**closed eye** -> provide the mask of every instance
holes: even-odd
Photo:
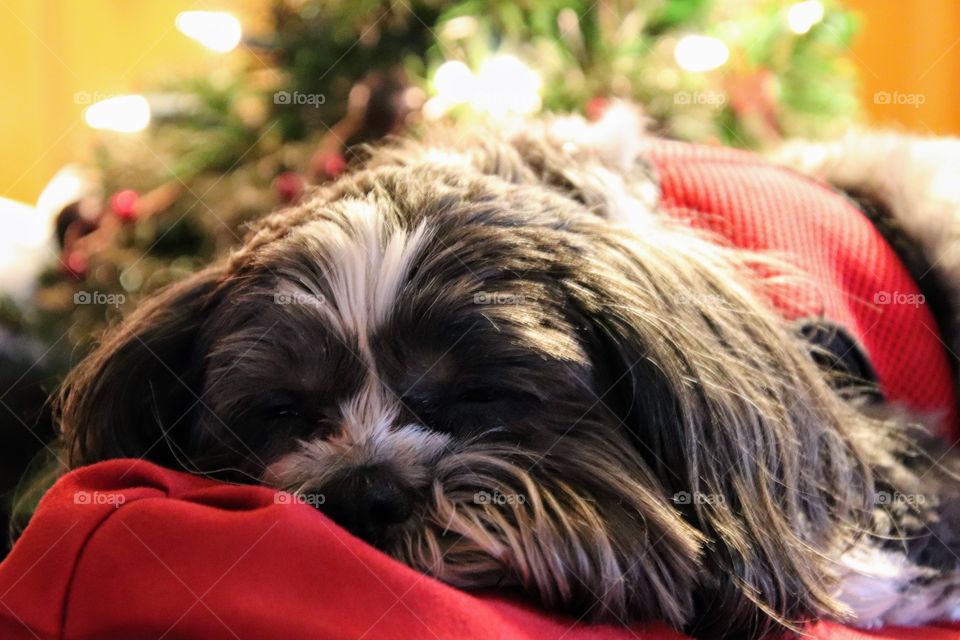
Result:
[[[509,387],[485,386],[469,387],[450,397],[450,405],[480,405],[496,403],[514,405],[522,403],[533,405],[539,402],[537,396],[527,391]]]
[[[289,404],[269,404],[261,407],[255,412],[260,418],[271,419],[290,419],[300,417],[301,411],[295,405]]]
[[[400,397],[401,405],[408,414],[407,418],[441,432],[467,434],[501,426],[509,419],[521,419],[540,402],[534,394],[514,388],[478,385],[457,390],[448,387],[445,394],[439,390],[430,393],[426,390],[416,393],[407,392]]]
[[[335,432],[338,427],[339,422],[333,410],[304,405],[297,401],[281,395],[279,398],[271,399],[251,409],[247,414],[247,419],[258,423],[271,425],[275,428],[284,430],[295,436],[311,436],[326,437]]]
[[[252,407],[250,413],[258,419],[275,420],[287,420],[300,418],[303,412],[301,407],[297,399],[286,393],[273,392]]]
[[[455,397],[454,402],[461,404],[484,404],[496,401],[503,398],[507,394],[488,388],[478,388],[476,389],[468,389],[461,392]]]

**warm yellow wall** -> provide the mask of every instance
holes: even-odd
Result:
[[[174,16],[186,9],[224,9],[234,11],[246,25],[262,23],[265,0],[224,0],[205,2],[181,0],[0,0],[0,196],[33,203],[40,190],[59,168],[82,153],[86,129],[81,114],[86,105],[75,99],[79,93],[81,97],[132,92],[174,72],[183,74],[210,69],[227,61],[221,54],[212,53],[175,30]]]
[[[36,163],[43,163],[43,153],[50,144],[43,141],[41,85],[39,43],[18,20],[35,25],[38,7],[27,0],[6,0],[0,6],[0,90],[0,197],[6,196],[31,201],[36,197],[38,184]]]
[[[862,30],[854,46],[861,72],[862,94],[871,121],[878,124],[891,125],[923,133],[960,134],[960,0],[845,0],[846,5],[860,13],[863,21]],[[909,94],[921,97],[912,102],[924,101],[919,107],[909,104],[874,104],[875,92]]]

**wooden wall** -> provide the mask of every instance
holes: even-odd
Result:
[[[86,102],[99,96],[132,92],[172,73],[204,72],[224,63],[223,55],[209,51],[177,31],[174,22],[177,13],[189,9],[222,9],[234,11],[245,22],[261,23],[266,0],[220,0],[215,4],[194,0],[0,0],[0,196],[33,203],[53,173],[83,152],[87,130],[81,116]]]
[[[853,50],[860,69],[862,97],[871,122],[929,134],[947,134],[960,135],[960,0],[845,0],[846,5],[858,12],[862,19],[861,31]]]

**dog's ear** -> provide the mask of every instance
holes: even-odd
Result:
[[[831,586],[836,569],[824,559],[829,552],[853,543],[873,505],[869,467],[858,444],[864,418],[842,403],[829,389],[806,352],[761,295],[745,282],[762,286],[763,280],[747,269],[759,257],[720,246],[682,230],[655,226],[641,234],[599,225],[583,233],[588,243],[567,284],[569,298],[586,322],[598,374],[598,394],[631,433],[643,458],[670,493],[665,497],[709,540],[699,594],[698,632],[762,632],[818,614],[844,614]]]
[[[146,457],[159,463],[174,466],[177,458],[176,446],[188,446],[190,430],[201,407],[200,398],[204,355],[198,341],[200,329],[209,310],[219,303],[223,275],[222,268],[210,268],[171,286],[147,302],[107,334],[101,344],[66,377],[57,402],[58,421],[71,467],[117,457]]]

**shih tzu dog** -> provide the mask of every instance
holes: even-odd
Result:
[[[260,482],[307,497],[337,523],[407,564],[459,588],[517,588],[550,608],[605,621],[663,620],[699,638],[753,638],[796,631],[807,621],[825,617],[863,625],[912,624],[960,618],[960,492],[953,459],[923,434],[922,417],[877,397],[861,372],[839,374],[766,299],[764,279],[803,277],[801,264],[719,241],[712,234],[660,211],[661,185],[643,154],[651,142],[628,107],[618,106],[597,124],[570,118],[543,119],[509,131],[440,129],[372,151],[362,167],[308,195],[300,205],[267,216],[230,258],[161,293],[117,327],[67,379],[59,404],[60,426],[72,466],[118,457],[139,457],[228,480]],[[779,159],[882,204],[892,233],[927,257],[944,286],[947,327],[960,275],[960,219],[949,193],[937,194],[933,175],[943,168],[936,144],[877,135],[828,145],[788,145]],[[914,500],[878,501],[880,495],[915,496]],[[943,335],[952,349],[958,335]]]

